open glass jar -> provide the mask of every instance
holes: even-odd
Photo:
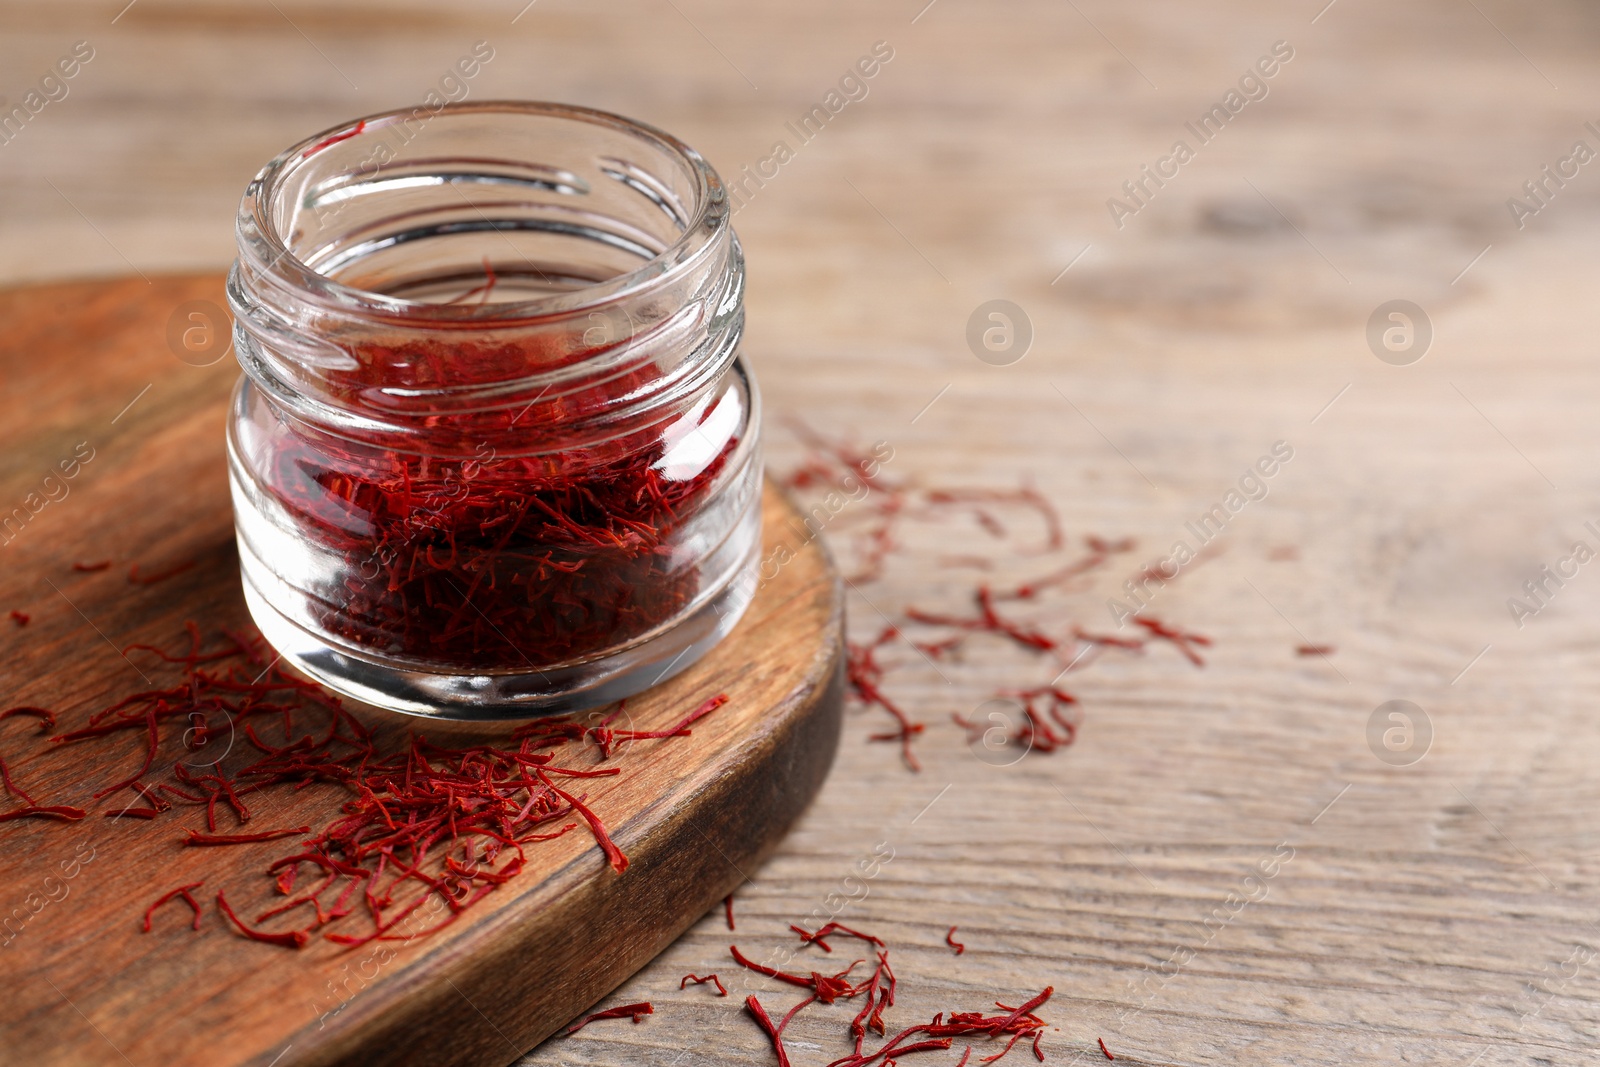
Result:
[[[228,280],[241,376],[227,426],[230,472],[245,596],[258,627],[284,657],[337,691],[392,710],[444,718],[494,719],[597,705],[641,690],[686,668],[732,628],[751,597],[759,552],[761,471],[756,388],[741,357],[743,262],[722,183],[697,152],[666,134],[607,113],[552,104],[485,102],[380,114],[304,142],[273,160],[248,187],[238,218],[239,258]]]

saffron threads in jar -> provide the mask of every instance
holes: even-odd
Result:
[[[569,412],[598,405],[642,382],[609,382],[604,394],[478,416],[458,428],[442,423],[429,429],[430,452],[355,446],[285,425],[267,447],[263,485],[297,530],[318,550],[339,561],[337,585],[321,589],[309,607],[320,628],[345,642],[383,655],[458,670],[536,669],[570,662],[637,639],[677,618],[701,592],[701,574],[672,550],[724,483],[722,474],[740,439],[724,435],[707,463],[690,479],[668,479],[659,434],[564,453],[509,455],[507,447],[555,431]],[[396,352],[356,352],[363,369],[340,378],[339,389],[357,395],[377,389],[393,377],[386,364],[450,364],[453,375],[470,379],[478,363],[517,357],[538,363],[531,353],[482,353],[464,342],[417,344]]]
[[[241,378],[227,432],[245,598],[258,625],[287,661],[333,689],[388,709],[439,718],[498,720],[605,705],[688,667],[734,626],[753,593],[760,538],[760,425],[755,385],[741,356],[743,263],[725,190],[707,162],[685,144],[621,117],[558,104],[461,102],[444,107],[418,132],[405,111],[376,115],[308,140],[273,159],[246,191],[239,213],[239,256],[229,282]]]

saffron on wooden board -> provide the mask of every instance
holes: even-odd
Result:
[[[147,933],[151,932],[153,913],[171,900],[181,898],[191,907],[193,913],[192,928],[195,932],[200,930],[203,913],[202,907],[192,895],[192,890],[199,888],[205,883],[201,881],[181,886],[166,893],[149,906],[144,914],[142,929]]]
[[[1102,1052],[1107,1060],[1114,1060],[1117,1058],[1109,1051],[1102,1037],[1096,1039]]]
[[[954,951],[956,955],[960,955],[964,953],[965,948],[964,944],[954,941],[954,935],[958,927],[952,925],[946,935],[945,941]]]
[[[197,561],[192,560],[158,571],[153,574],[139,574],[139,563],[131,565],[127,575],[129,584],[148,585],[160,582],[190,570],[197,565]]]
[[[198,626],[190,624],[187,641],[178,647],[134,646],[179,669],[178,682],[134,693],[89,716],[84,726],[47,738],[51,745],[91,743],[129,733],[144,738],[138,770],[97,791],[96,800],[127,790],[133,802],[112,806],[102,814],[132,826],[203,809],[206,830],[190,827],[167,847],[247,847],[297,837],[290,850],[266,866],[277,895],[287,899],[247,923],[219,891],[215,905],[241,935],[265,944],[298,949],[315,937],[340,945],[409,940],[440,930],[531,864],[534,847],[586,824],[610,867],[620,871],[628,864],[587,795],[556,783],[617,776],[621,766],[575,767],[568,757],[595,752],[601,761],[621,762],[601,737],[664,743],[688,735],[728,700],[725,694],[712,695],[660,729],[604,731],[560,716],[536,720],[514,730],[510,743],[442,747],[413,732],[401,750],[380,750],[367,728],[328,692],[263,661],[258,636],[228,633],[208,646]],[[336,786],[349,798],[321,830],[306,826],[219,833],[218,816],[246,825],[253,815],[246,799],[271,791],[294,793],[317,782]],[[236,731],[235,755],[225,764],[166,763],[157,757],[195,734],[195,721],[218,722],[225,717]],[[38,803],[18,786],[6,764],[0,760],[0,781],[24,806],[0,813],[0,822],[25,819],[81,820],[88,814],[83,808]],[[0,710],[0,719],[30,716],[49,734],[58,720],[50,709],[26,706]],[[291,929],[262,928],[261,924],[294,913],[301,918]],[[317,881],[293,896],[298,875],[311,871]]]

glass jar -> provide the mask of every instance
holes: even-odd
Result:
[[[598,705],[644,689],[685,669],[731,629],[751,598],[760,545],[761,471],[757,390],[741,355],[743,262],[723,185],[699,153],[664,133],[607,113],[553,104],[489,101],[389,112],[327,132],[280,154],[248,186],[238,218],[239,256],[228,282],[241,375],[227,425],[230,473],[245,597],[258,627],[284,658],[337,691],[394,711],[444,718],[495,719]]]

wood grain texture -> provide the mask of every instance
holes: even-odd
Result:
[[[204,821],[183,807],[149,823],[102,818],[122,800],[91,801],[90,793],[123,775],[140,747],[121,740],[52,750],[23,719],[4,724],[7,763],[40,803],[87,807],[91,818],[74,824],[17,820],[0,827],[0,900],[6,900],[3,965],[16,984],[0,1022],[5,1063],[80,1064],[114,1059],[167,1064],[501,1064],[566,1022],[653,957],[772,850],[822,783],[837,748],[842,679],[842,604],[838,581],[819,543],[807,542],[765,582],[736,630],[691,670],[627,704],[634,729],[662,729],[719,691],[731,699],[685,738],[637,743],[617,758],[622,774],[585,782],[585,793],[632,862],[620,876],[607,867],[590,837],[577,833],[529,848],[529,869],[439,933],[391,945],[344,948],[317,940],[299,952],[258,945],[238,937],[208,903],[220,888],[259,911],[266,866],[285,844],[186,850],[180,830]],[[0,408],[9,443],[0,496],[23,507],[7,514],[0,602],[29,616],[26,627],[8,626],[0,657],[3,703],[58,708],[62,730],[80,727],[90,712],[152,684],[169,685],[176,673],[146,654],[118,652],[136,641],[171,647],[189,618],[210,630],[245,626],[221,438],[231,361],[200,369],[173,359],[164,337],[171,306],[222,298],[218,276],[45,286],[0,292],[0,368],[15,387]],[[336,786],[271,791],[251,800],[259,826],[328,825],[350,794]],[[448,746],[507,740],[511,726],[434,725],[365,709],[379,745],[397,748],[413,728]],[[145,906],[170,887],[204,880],[205,936],[165,923],[152,935],[137,930]],[[107,416],[99,398],[142,377],[152,384],[148,403]],[[789,545],[791,508],[770,488],[764,504],[769,543]],[[130,562],[149,573],[194,559],[199,565],[150,586],[127,580]],[[464,1009],[490,1022],[464,1035],[454,1021]],[[73,562],[112,559],[112,569],[80,574]],[[199,758],[162,750],[152,783],[170,760]],[[75,461],[43,479],[64,455]]]
[[[894,443],[890,473],[928,483],[1036,484],[1059,504],[1077,547],[1088,532],[1140,538],[1139,564],[1162,553],[1278,439],[1296,456],[1229,528],[1222,551],[1160,595],[1156,610],[1217,640],[1202,671],[1171,653],[1103,660],[1074,680],[1085,722],[1074,749],[997,769],[972,757],[947,715],[970,712],[998,687],[1048,681],[1053,663],[1010,658],[998,644],[960,663],[898,662],[890,690],[927,722],[921,777],[900,768],[873,712],[848,718],[839,762],[815,807],[739,896],[741,947],[778,946],[883,841],[896,855],[840,916],[890,938],[903,980],[899,1023],[1054,984],[1052,1061],[1092,1063],[1100,1035],[1123,1062],[1191,1065],[1588,1064],[1600,1037],[1596,918],[1600,577],[1587,565],[1519,630],[1505,604],[1600,517],[1598,326],[1600,187],[1591,163],[1519,229],[1506,203],[1600,124],[1597,11],[1579,0],[1212,2],[820,0],[800,6],[681,0],[671,5],[567,0],[510,3],[327,5],[142,0],[111,27],[116,5],[13,2],[0,10],[0,91],[13,99],[79,36],[102,50],[71,91],[0,153],[0,273],[15,278],[219,266],[232,257],[232,216],[243,182],[282,146],[344,118],[418,100],[476,39],[498,49],[472,94],[581,101],[643,118],[686,138],[730,176],[759,161],[878,39],[896,58],[736,216],[750,269],[748,350],[765,391],[773,466],[790,467],[803,453],[781,418],[798,414],[832,434]],[[544,1043],[526,1064],[768,1065],[773,1054],[736,1003],[677,983],[684,972],[727,971],[729,934],[712,914],[605,1003],[653,1000],[657,1014]],[[885,581],[850,593],[850,625],[864,638],[906,604],[960,611],[977,572],[940,567],[945,554],[989,553],[999,578],[1032,570],[976,524],[917,523]],[[1297,53],[1255,101],[1119,230],[1105,206],[1280,39]],[[1377,361],[1363,335],[1374,308],[1397,297],[1421,303],[1436,327],[1432,351],[1410,368]],[[969,315],[996,296],[1025,307],[1036,334],[1028,356],[1009,368],[979,364],[964,340]],[[1427,757],[1404,769],[1379,762],[1365,739],[1370,713],[1395,697],[1421,704],[1436,732]],[[1053,603],[1050,626],[1102,626],[1132,563]],[[842,1026],[837,1007],[799,1016],[790,1050],[801,1067],[827,1062]],[[1216,932],[1206,921],[1285,840],[1296,852],[1256,901]],[[92,393],[108,419],[149,379],[47,380],[31,388]],[[467,1040],[490,1025],[463,1009],[453,1021]],[[939,940],[955,922],[969,947],[958,959]],[[1329,660],[1294,654],[1303,641],[1337,646]]]

